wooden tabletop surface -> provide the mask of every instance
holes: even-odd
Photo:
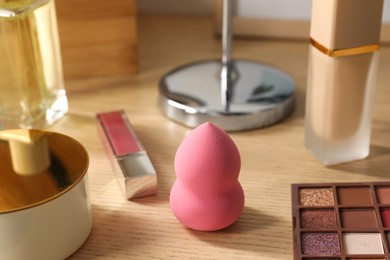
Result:
[[[169,206],[170,189],[175,180],[173,163],[176,150],[190,129],[169,120],[162,113],[158,104],[158,81],[168,71],[178,66],[194,61],[220,57],[220,39],[213,34],[213,19],[206,17],[183,17],[139,16],[140,73],[135,76],[128,76],[70,80],[66,82],[70,107],[70,113],[50,129],[65,133],[79,140],[88,150],[90,161],[88,181],[94,222],[91,234],[85,244],[69,259],[292,259],[293,248],[291,206],[291,183],[389,181],[390,174],[390,46],[382,46],[373,119],[371,154],[367,159],[331,167],[323,167],[304,147],[304,115],[308,52],[308,43],[304,41],[287,41],[263,39],[235,39],[233,45],[233,57],[254,59],[277,66],[290,74],[297,83],[296,107],[292,115],[280,123],[263,129],[230,134],[241,154],[242,165],[239,180],[244,189],[246,197],[245,207],[237,222],[224,230],[213,232],[191,231],[176,220]],[[95,113],[124,109],[143,143],[158,174],[158,195],[129,201],[123,197],[96,129]]]

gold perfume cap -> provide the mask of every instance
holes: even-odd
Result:
[[[48,168],[50,164],[49,150],[46,136],[44,131],[34,131],[26,129],[17,129],[13,130],[8,130],[0,131],[0,139],[9,141],[10,150],[13,168],[16,173],[24,175],[28,175],[40,173]]]
[[[369,45],[378,44],[380,40],[383,6],[383,0],[313,0],[310,36],[313,40],[329,50],[345,49]]]

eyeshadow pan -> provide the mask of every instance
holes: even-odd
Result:
[[[308,255],[313,255],[317,256],[326,255],[340,255],[340,250],[339,241],[337,233],[302,233],[301,239],[302,253]]]
[[[365,182],[363,183],[308,183],[291,185],[293,241],[294,254],[292,259],[301,260],[390,260],[390,182]]]
[[[300,218],[301,228],[312,229],[320,229],[318,230],[327,229],[333,229],[337,228],[337,222],[335,212],[333,209],[307,209],[301,211]]]
[[[384,252],[382,244],[382,241],[380,233],[344,233],[343,235],[344,249],[347,254],[383,254]]]
[[[377,219],[375,215],[375,211],[372,209],[342,209],[344,210],[340,210],[341,226],[344,228],[364,228],[362,229],[369,228],[378,228],[378,224]]]
[[[369,187],[341,187],[337,188],[337,196],[339,204],[344,205],[362,205],[373,204],[373,200],[372,200]]]
[[[376,187],[376,193],[378,201],[381,204],[390,204],[390,186],[383,186],[381,187]]]
[[[390,226],[390,208],[388,209],[384,209],[380,211],[381,213],[381,215],[382,223],[385,228],[389,228]]]
[[[299,189],[299,202],[301,206],[332,206],[334,205],[334,201],[332,188],[303,188]]]
[[[355,258],[346,258],[346,260],[387,260],[384,258],[357,258],[353,257]],[[319,260],[323,260],[321,259],[316,259]]]
[[[355,258],[346,258],[346,260],[387,260],[384,258],[365,258],[367,257],[361,258],[362,257],[357,258],[353,257]],[[321,259],[316,259],[319,260],[323,260]]]
[[[341,258],[304,258],[304,260],[341,260]],[[374,259],[377,260],[379,259]],[[355,260],[357,260],[356,258]],[[364,260],[366,260],[365,258]],[[381,260],[380,258],[379,260]]]

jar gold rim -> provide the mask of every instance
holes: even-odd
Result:
[[[31,176],[25,176],[15,173],[12,167],[8,142],[4,141],[0,141],[0,180],[0,215],[39,206],[52,201],[70,191],[81,182],[87,173],[89,162],[88,154],[85,148],[76,140],[66,135],[53,132],[49,132],[41,130],[28,130],[31,131],[37,131],[44,132],[48,139],[51,163],[48,169],[38,174]]]

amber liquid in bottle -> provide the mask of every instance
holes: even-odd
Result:
[[[63,116],[69,110],[63,81],[62,66],[54,1],[48,0],[0,0],[0,119],[0,129],[11,128],[44,128]]]

